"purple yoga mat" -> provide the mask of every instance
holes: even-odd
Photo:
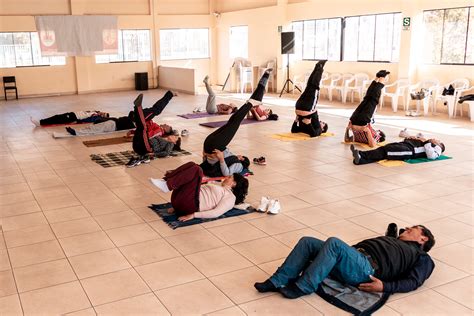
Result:
[[[191,119],[207,117],[216,116],[221,115],[219,114],[210,114],[206,112],[201,112],[199,113],[195,113],[181,114],[176,116],[178,116],[187,119]]]
[[[207,127],[214,128],[220,127],[226,124],[228,122],[226,121],[215,121],[217,122],[212,122],[200,123],[199,125]],[[266,122],[266,120],[262,121],[259,121],[251,119],[244,119],[241,123],[241,125],[257,123],[264,122]]]

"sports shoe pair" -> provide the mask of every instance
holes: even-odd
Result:
[[[255,164],[260,165],[266,165],[266,161],[265,157],[262,156],[258,158],[254,158],[253,161]]]
[[[130,160],[125,166],[129,168],[137,166],[143,163],[150,163],[151,160],[150,159],[148,156],[142,156],[137,158],[133,157]]]
[[[185,137],[189,135],[189,131],[187,129],[183,129],[181,132],[181,136],[184,137]]]
[[[274,215],[278,214],[279,213],[281,209],[281,205],[278,199],[271,199],[268,197],[266,197],[265,196],[261,198],[261,201],[259,206],[257,209],[258,212],[268,213]]]
[[[193,109],[193,113],[198,113],[203,112],[203,109],[201,107],[197,107]]]

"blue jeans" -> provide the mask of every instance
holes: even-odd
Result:
[[[316,291],[319,285],[324,279],[330,275],[340,281],[352,285],[370,281],[369,275],[374,275],[374,270],[366,257],[354,248],[337,238],[331,237],[324,241],[310,237],[302,237],[286,259],[282,266],[274,273],[270,280],[277,288],[288,285],[288,283],[296,280],[296,284],[304,293],[309,294]]]

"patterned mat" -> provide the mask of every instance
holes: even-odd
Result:
[[[90,156],[92,161],[93,161],[105,168],[123,165],[127,164],[131,158],[137,155],[132,151],[123,151],[121,152],[115,152],[103,154],[91,154]],[[178,156],[191,155],[191,153],[185,150],[171,152],[170,156],[174,157]]]

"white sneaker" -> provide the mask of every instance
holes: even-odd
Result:
[[[401,132],[400,130],[399,137],[405,138],[410,137],[410,135],[407,131],[407,128],[403,129]]]
[[[276,200],[271,200],[268,206],[267,213],[274,215],[278,214],[279,213],[281,209],[281,205],[278,199],[274,199]]]
[[[37,127],[40,127],[40,122],[37,120],[31,117],[30,118],[31,122]]]
[[[170,191],[165,180],[163,179],[157,179],[149,178],[152,184],[159,188],[161,191],[165,193],[170,192]]]
[[[260,205],[258,206],[257,211],[260,212],[266,212],[270,202],[270,199],[267,197],[263,196],[261,199]]]

